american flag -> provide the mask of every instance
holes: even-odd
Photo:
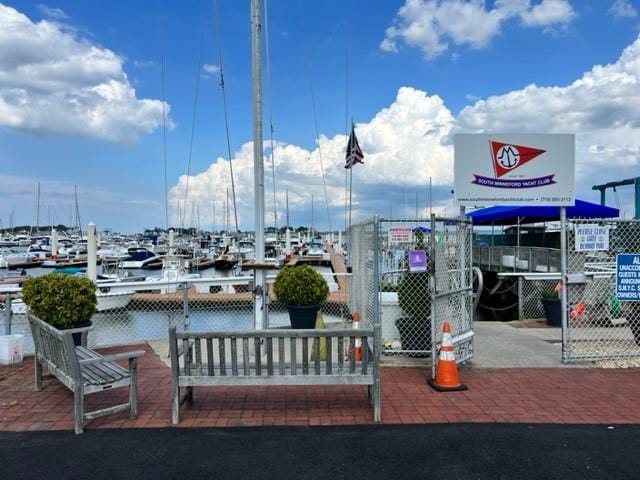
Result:
[[[345,168],[348,169],[352,168],[357,162],[363,164],[363,160],[364,156],[362,151],[360,147],[355,133],[355,128],[352,124],[352,131],[349,137],[347,146],[345,160],[346,158]]]

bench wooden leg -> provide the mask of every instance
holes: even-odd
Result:
[[[38,360],[36,354],[34,357],[35,385],[35,391],[40,391],[42,388],[42,365]]]
[[[134,357],[129,359],[129,369],[130,377],[129,396],[130,418],[135,418],[137,415],[137,358]]]
[[[377,423],[381,421],[381,401],[380,382],[379,378],[374,378],[374,384],[372,387],[372,401],[374,412],[374,422]]]
[[[177,373],[172,375],[172,425],[178,425],[180,420],[180,391],[176,377]]]
[[[74,407],[75,429],[75,434],[83,434],[84,418],[84,396],[83,392],[82,387],[76,387],[74,390]]]
[[[185,400],[188,404],[190,406],[194,405],[193,404],[193,388],[191,385],[190,387],[186,387],[186,391]]]

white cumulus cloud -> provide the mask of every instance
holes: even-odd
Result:
[[[475,101],[454,117],[440,97],[409,87],[400,88],[394,101],[370,119],[355,126],[365,157],[365,164],[354,167],[354,219],[362,219],[376,213],[387,215],[392,208],[394,215],[413,214],[414,193],[420,192],[419,213],[423,215],[429,177],[433,178],[435,206],[450,210],[453,158],[452,134],[456,132],[537,133],[576,133],[576,189],[580,198],[595,200],[591,185],[635,176],[640,164],[640,36],[611,64],[594,66],[570,84],[554,86],[529,85],[517,90]],[[279,224],[283,225],[285,190],[288,189],[293,225],[301,224],[295,218],[309,218],[311,193],[314,197],[316,225],[327,226],[320,162],[320,151],[324,162],[330,209],[334,229],[342,226],[344,207],[344,155],[347,139],[343,134],[331,137],[321,136],[320,146],[310,150],[280,141],[275,148],[276,177]],[[228,162],[218,157],[206,171],[190,177],[187,211],[210,212],[212,200],[216,206],[217,228],[222,225],[221,214],[227,188],[231,188]],[[253,228],[253,159],[252,142],[247,142],[233,158],[241,228]],[[273,219],[269,161],[265,155],[267,226]],[[177,201],[184,202],[186,175],[170,190],[175,222]],[[633,213],[631,191],[620,189],[616,196],[627,215]],[[187,212],[185,223],[191,223]]]
[[[138,98],[123,69],[124,59],[109,49],[96,45],[53,22],[45,20],[35,23],[13,8],[0,4],[0,126],[41,134],[55,134],[88,137],[117,142],[134,142],[140,134],[149,133],[162,124],[162,101]]]
[[[488,9],[482,0],[406,0],[403,6],[398,10],[394,22],[385,32],[385,36],[380,45],[381,49],[388,52],[398,51],[398,41],[402,40],[405,44],[421,49],[427,59],[433,58],[447,50],[450,42],[456,45],[466,45],[478,49],[487,46],[494,37],[499,34],[503,23],[508,20],[519,19],[523,25],[530,27],[549,27],[555,25],[567,25],[576,14],[568,0],[544,0],[533,5],[529,0],[496,0],[492,8]]]
[[[609,10],[609,14],[613,15],[616,18],[633,18],[637,17],[638,13],[637,9],[627,0],[616,0],[612,5]]]
[[[444,141],[454,127],[454,118],[440,98],[409,87],[401,87],[392,104],[383,109],[367,122],[356,124],[356,133],[365,156],[365,165],[354,166],[354,208],[369,208],[370,202],[385,200],[379,193],[386,188],[401,185],[405,188],[424,190],[431,176],[436,188],[452,183],[452,147]],[[344,206],[345,158],[347,136],[339,134],[329,138],[321,135],[318,147],[310,150],[280,141],[276,143],[274,150],[276,173],[278,217],[283,220],[285,213],[285,196],[288,189],[290,210],[296,213],[306,209],[305,217],[309,216],[312,194],[316,220],[326,227],[328,223],[326,208],[328,202],[333,227],[337,228],[342,220]],[[205,218],[211,219],[212,201],[216,207],[217,226],[223,225],[222,211],[228,189],[231,198],[231,180],[228,161],[217,157],[206,171],[191,176],[188,180],[188,194],[185,208],[185,192],[187,188],[187,176],[182,176],[169,193],[174,222],[180,222],[179,211],[187,211],[183,215],[185,224],[190,223],[193,211],[207,212]],[[253,223],[253,143],[248,141],[234,155],[233,164],[240,227],[249,228]],[[273,222],[273,201],[270,156],[265,155],[267,222]],[[326,202],[323,185],[321,163],[323,164],[327,188]]]

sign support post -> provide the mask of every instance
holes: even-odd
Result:
[[[568,309],[567,286],[567,246],[566,223],[566,206],[561,206],[560,211],[561,231],[560,235],[561,251],[561,287],[560,291],[561,301],[562,337],[562,360],[565,364],[568,360]]]

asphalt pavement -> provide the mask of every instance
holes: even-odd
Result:
[[[368,479],[549,479],[640,479],[640,425],[436,424],[415,425],[331,427],[278,427],[206,429],[88,429],[81,437],[67,431],[31,432],[0,432],[0,477],[7,480],[34,479],[200,479]]]

